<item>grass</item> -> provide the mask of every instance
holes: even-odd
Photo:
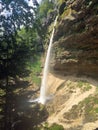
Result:
[[[88,91],[93,87],[90,85],[91,84],[86,81],[79,81],[77,85],[80,89],[81,87],[81,89],[83,92]]]
[[[74,105],[71,110],[67,113],[64,114],[64,118],[67,118],[69,120],[74,119],[80,117],[80,115],[84,115],[84,121],[82,122],[86,123],[89,122],[93,122],[97,120],[98,118],[98,96],[93,95],[95,96],[90,96],[84,100],[79,103],[78,105]]]
[[[98,117],[97,118],[98,114],[98,96],[91,96],[87,98],[82,102],[81,101],[80,106],[85,106],[85,121],[87,122],[91,121],[95,121]]]
[[[79,81],[78,83],[78,87],[81,88],[82,88],[82,87],[84,83],[85,82]]]
[[[98,106],[96,109],[95,107],[95,112],[98,113]]]
[[[88,91],[93,87],[88,83],[86,83],[84,88],[83,91]]]
[[[98,103],[98,98],[96,98],[98,97],[94,98],[94,101],[97,105]]]
[[[98,87],[96,87],[96,91],[95,95],[90,95],[90,96],[86,98],[77,105],[73,106],[71,110],[69,112],[65,113],[64,114],[64,118],[68,119],[70,121],[72,119],[76,119],[80,117],[80,115],[84,115],[84,120],[82,121],[86,123],[88,122],[92,122],[97,120],[98,118]],[[92,85],[88,82],[85,80],[79,80],[81,81],[77,81],[75,86],[76,87],[81,88],[79,89],[83,92],[88,91],[92,88]],[[71,83],[72,82],[68,82],[67,86],[69,86],[71,90]],[[74,90],[74,87],[73,88]]]

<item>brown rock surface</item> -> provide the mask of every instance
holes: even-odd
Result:
[[[53,98],[46,104],[47,111],[49,112],[49,116],[47,120],[47,121],[49,124],[50,125],[54,123],[56,123],[63,126],[64,128],[64,130],[93,130],[98,127],[98,111],[96,111],[98,107],[98,90],[97,86],[98,82],[90,78],[82,77],[78,78],[74,76],[61,76],[49,74],[48,81],[49,91],[47,91],[51,94],[53,94]]]
[[[54,38],[54,49],[53,55],[54,53],[54,58],[52,66],[53,67],[55,72],[58,72],[64,75],[69,74],[81,75],[85,75],[98,78],[98,1],[96,0],[91,0],[87,1],[83,0],[76,0],[71,2],[71,4],[69,0],[67,0],[67,6],[63,14],[59,17]]]

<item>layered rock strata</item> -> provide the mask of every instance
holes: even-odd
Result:
[[[74,0],[70,2],[69,0],[66,1],[66,6],[63,13],[59,16],[58,23],[56,27],[56,30],[54,38],[53,49],[54,47],[53,52],[54,58],[52,66],[55,72],[57,72],[64,75],[69,74],[81,75],[85,75],[94,77],[98,77],[98,1],[96,0]]]

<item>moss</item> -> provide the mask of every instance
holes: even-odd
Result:
[[[91,84],[86,81],[79,81],[77,85],[77,87],[81,88],[81,89],[83,92],[88,91],[93,87],[90,85]]]

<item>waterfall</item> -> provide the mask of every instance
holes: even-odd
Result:
[[[48,72],[49,66],[50,56],[52,45],[54,34],[56,24],[58,16],[57,16],[54,22],[54,25],[52,33],[50,39],[49,46],[47,52],[45,64],[43,74],[42,82],[40,92],[40,96],[39,101],[41,104],[45,104],[45,103],[47,99],[47,88],[48,88],[47,84]]]

